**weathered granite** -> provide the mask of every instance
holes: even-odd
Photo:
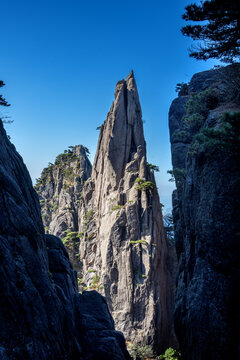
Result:
[[[85,182],[91,174],[92,166],[88,158],[88,149],[80,144],[76,146],[71,146],[61,154],[57,156],[54,164],[49,164],[42,172],[41,177],[37,181],[35,188],[39,196],[41,208],[42,217],[45,228],[45,232],[55,235],[63,239],[70,232],[78,234],[78,220],[77,215],[82,189]],[[78,257],[76,255],[78,251],[79,243],[79,238],[73,238],[70,243],[68,241],[64,242],[75,270],[79,270],[80,266]]]
[[[170,108],[169,121],[173,168],[178,169],[176,173],[176,181],[177,189],[173,194],[173,211],[175,230],[175,238],[179,264],[177,278],[177,287],[175,303],[175,328],[184,360],[212,360],[239,359],[240,355],[239,350],[239,287],[240,281],[239,232],[240,205],[239,188],[240,184],[239,153],[239,139],[236,132],[233,144],[229,136],[229,142],[209,142],[207,146],[198,149],[192,152],[192,144],[196,139],[196,135],[203,128],[218,130],[221,126],[222,116],[226,111],[233,113],[240,112],[240,64],[230,66],[195,74],[189,84],[187,96],[181,96],[174,100]],[[209,88],[215,99],[207,105],[207,112],[204,117],[204,121],[200,128],[188,127],[184,126],[185,104],[193,94],[197,94]]]
[[[162,218],[161,207],[154,177],[153,171],[146,161],[146,149],[143,131],[142,114],[136,84],[132,71],[127,79],[119,81],[116,86],[115,99],[105,121],[101,126],[97,150],[91,176],[84,185],[78,213],[79,224],[78,228],[82,235],[80,242],[80,259],[82,263],[81,277],[84,285],[90,288],[95,288],[106,296],[107,303],[115,321],[116,328],[124,333],[126,339],[133,343],[149,344],[159,351],[167,347],[171,330],[170,321],[171,304],[167,265],[167,250]]]

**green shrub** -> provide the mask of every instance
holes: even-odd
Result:
[[[91,220],[93,216],[94,213],[93,210],[90,210],[86,212],[83,217],[85,223]]]
[[[124,205],[116,205],[112,207],[112,211],[118,210],[124,207],[122,206]]]
[[[178,83],[176,84],[176,88],[175,90],[178,94],[178,96],[188,95],[188,84],[183,82],[182,83]]]
[[[137,245],[138,244],[147,245],[148,244],[146,240],[142,239],[138,240],[135,240],[137,241],[132,240],[131,239],[130,244]]]
[[[186,130],[180,130],[182,131],[175,132],[172,137],[173,141],[175,140],[176,141],[185,142],[189,142],[190,138],[190,137]]]
[[[146,164],[150,169],[154,171],[159,172],[159,167],[150,163],[147,162]]]
[[[188,153],[191,157],[201,152],[205,152],[207,150],[215,148],[219,151],[230,153],[239,153],[240,147],[240,112],[231,113],[225,112],[222,117],[218,128],[210,128],[204,127],[194,136],[192,145],[190,147]]]
[[[130,356],[132,356],[134,360],[137,359],[145,360],[149,359],[153,359],[154,358],[154,354],[150,346],[146,345],[140,345],[130,344],[129,346],[129,350]]]
[[[145,179],[139,178],[138,177],[135,181],[135,182],[137,185],[136,189],[140,191],[149,191],[153,190],[155,186],[153,182],[149,181],[145,181]]]
[[[207,89],[196,94],[191,94],[188,100],[185,105],[186,114],[183,118],[184,129],[198,130],[203,124],[208,114],[209,110],[214,109],[217,105],[218,99],[214,91],[210,88]]]
[[[66,233],[66,235],[62,240],[62,241],[65,246],[67,245],[71,245],[73,244],[75,239],[80,238],[79,233],[77,232],[75,232],[67,230],[65,233]]]
[[[66,150],[63,151],[65,152],[60,154],[56,157],[55,161],[55,165],[59,165],[63,163],[65,163],[71,161],[78,160],[78,158],[76,154],[70,149]]]
[[[171,175],[171,178],[168,180],[171,182],[175,182],[173,181],[178,182],[183,181],[185,178],[185,173],[184,169],[175,168],[172,170],[168,170],[167,173]]]
[[[193,113],[195,114],[191,114],[185,117],[184,116],[183,122],[184,120],[184,128],[189,129],[198,129],[204,124],[205,118],[204,116],[198,113]]]
[[[83,282],[84,284],[84,279],[83,278],[79,278],[78,276],[77,280],[78,282],[78,286],[82,286]]]
[[[159,356],[159,360],[163,359],[166,360],[179,360],[181,357],[181,355],[179,351],[175,349],[171,348],[170,348],[166,349],[166,350],[164,354]]]
[[[92,281],[92,286],[94,286],[94,287],[98,286],[98,284],[100,280],[100,276],[96,274],[93,278]]]

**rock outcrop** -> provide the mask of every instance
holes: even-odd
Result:
[[[115,331],[113,321],[103,297],[95,292],[79,294],[77,287],[75,274],[69,261],[68,255],[60,239],[52,235],[45,235],[42,223],[38,197],[32,186],[29,174],[21,158],[7,137],[0,119],[0,257],[0,359],[5,360],[72,360],[129,359],[122,334]]]
[[[167,266],[167,250],[162,218],[161,207],[154,177],[155,166],[146,162],[146,147],[144,139],[141,108],[133,72],[126,79],[119,81],[116,86],[115,99],[105,122],[101,127],[96,155],[90,177],[90,165],[85,153],[82,162],[82,171],[78,179],[89,179],[77,191],[72,185],[76,180],[76,164],[61,161],[60,170],[58,162],[44,170],[37,187],[41,201],[43,217],[49,232],[62,238],[78,273],[78,282],[81,290],[97,290],[105,296],[117,329],[123,332],[128,341],[135,343],[149,344],[158,351],[166,348],[170,336],[172,305],[170,281]],[[70,189],[63,186],[69,181],[66,175],[69,167],[73,169],[71,173],[72,182]],[[64,155],[68,162],[76,153],[75,148]],[[59,194],[59,202],[55,200]]]
[[[49,164],[42,172],[41,176],[36,183],[35,188],[39,196],[41,208],[42,217],[45,228],[45,232],[59,237],[65,239],[64,243],[67,248],[70,258],[75,270],[79,271],[79,260],[77,256],[79,244],[78,233],[78,210],[82,189],[85,182],[91,175],[92,166],[88,158],[88,149],[80,144],[76,146],[71,146],[61,154],[57,156],[54,164]]]
[[[173,195],[173,214],[174,218],[176,247],[179,261],[175,307],[175,328],[184,359],[191,360],[236,359],[240,358],[239,349],[239,286],[240,280],[239,262],[239,234],[240,202],[239,197],[240,177],[239,166],[240,94],[239,90],[240,82],[240,65],[236,64],[226,67],[204,72],[194,75],[188,87],[188,94],[180,96],[174,100],[170,108],[169,121],[172,152],[173,174],[175,178],[177,189]]]
[[[104,294],[118,330],[123,332],[127,340],[136,343],[150,344],[157,350],[166,348],[169,339],[170,327],[168,292],[167,250],[162,219],[161,207],[153,173],[154,166],[146,162],[146,149],[143,131],[142,116],[137,89],[133,72],[125,80],[119,81],[116,86],[115,99],[106,120],[100,130],[98,145],[91,176],[84,185],[78,213],[79,224],[78,229],[81,235],[80,244],[80,261],[82,262],[81,281],[87,288],[96,288]]]

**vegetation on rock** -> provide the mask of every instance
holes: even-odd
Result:
[[[181,358],[181,354],[180,351],[172,348],[168,348],[163,355],[160,355],[158,359],[161,360],[179,360]]]
[[[210,88],[202,91],[196,94],[191,94],[188,100],[185,105],[186,114],[183,118],[184,128],[187,130],[191,130],[196,131],[203,125],[210,110],[215,109],[218,103],[218,99],[216,94],[214,90]]]
[[[179,94],[177,95],[180,96],[188,95],[188,84],[183,82],[181,83],[177,83],[175,91]]]
[[[148,163],[146,163],[149,168],[154,171],[159,172],[159,166],[153,164],[146,162]]]
[[[154,359],[155,356],[151,347],[147,345],[131,344],[129,344],[128,349],[130,354],[134,360],[143,360]]]
[[[136,189],[140,191],[150,191],[154,189],[155,187],[154,183],[150,181],[146,181],[146,180],[141,178],[137,178],[135,181],[135,182],[137,185]]]
[[[216,128],[203,127],[193,138],[193,142],[189,150],[188,154],[192,156],[198,154],[196,153],[204,152],[211,149],[216,149],[219,151],[233,153],[239,153],[240,147],[240,112],[230,113],[226,112],[223,116],[218,127]]]
[[[168,170],[167,173],[171,175],[171,179],[170,177],[169,182],[179,182],[185,179],[185,173],[184,169],[175,168],[172,170]]]
[[[138,240],[135,240],[137,241],[132,240],[131,239],[130,244],[135,245],[142,244],[143,245],[147,245],[148,244],[146,240],[142,239]]]

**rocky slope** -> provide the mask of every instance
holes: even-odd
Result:
[[[0,253],[0,359],[5,360],[57,360],[70,360],[129,359],[122,334],[115,331],[113,321],[103,297],[95,292],[79,294],[77,288],[76,277],[71,265],[66,251],[60,239],[51,235],[45,236],[41,218],[39,202],[37,195],[33,188],[28,172],[21,158],[7,137],[0,120]]]
[[[161,206],[159,199],[154,177],[154,166],[146,162],[146,149],[143,131],[142,115],[133,71],[125,80],[119,81],[116,86],[115,99],[105,122],[101,126],[97,150],[91,176],[86,182],[83,187],[75,216],[78,220],[77,227],[73,229],[79,233],[75,234],[79,240],[79,259],[81,266],[79,273],[79,283],[83,289],[96,289],[104,294],[118,330],[122,331],[128,340],[134,343],[139,343],[149,344],[158,350],[163,349],[167,346],[169,340],[171,317],[171,297],[168,283],[167,256],[167,251],[162,219]],[[62,211],[59,208],[59,214],[54,224],[50,223],[49,231],[55,234],[58,227],[57,223]],[[68,247],[75,241],[74,234],[69,233],[64,239]],[[41,188],[40,195],[44,196]]]
[[[179,262],[175,310],[175,328],[184,358],[191,360],[236,359],[240,358],[239,349],[239,262],[239,217],[240,202],[239,197],[240,175],[239,169],[240,91],[240,65],[236,64],[226,67],[204,72],[194,75],[189,85],[171,105],[169,117],[173,170],[177,188],[173,195],[175,238]]]

